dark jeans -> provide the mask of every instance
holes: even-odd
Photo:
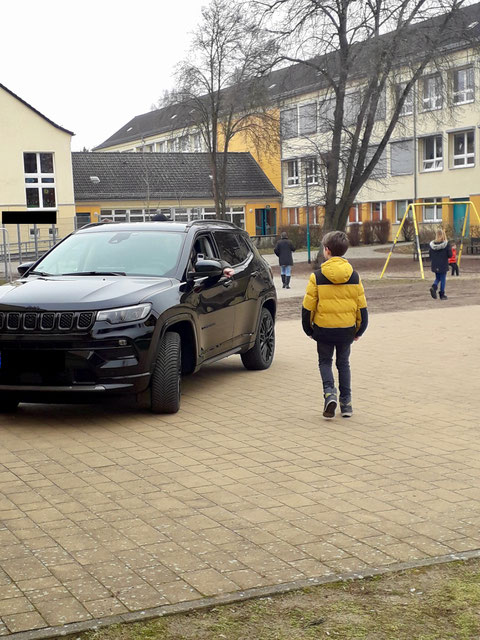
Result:
[[[351,343],[335,343],[317,342],[317,348],[319,364],[319,368],[322,379],[324,393],[335,392],[335,385],[332,365],[334,352],[336,352],[336,366],[338,370],[340,398],[341,402],[351,402],[351,376],[349,360]]]
[[[450,263],[451,269],[451,275],[459,275],[459,268],[457,263]]]
[[[446,277],[447,273],[445,272],[443,273],[436,273],[435,276],[434,287],[437,287],[438,284],[440,284],[440,293],[445,293]]]

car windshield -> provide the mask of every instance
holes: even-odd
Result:
[[[137,230],[108,231],[104,229],[97,232],[81,233],[70,236],[57,246],[36,265],[35,271],[53,275],[92,275],[97,273],[101,275],[109,274],[113,275],[171,277],[175,272],[185,237],[183,233]]]

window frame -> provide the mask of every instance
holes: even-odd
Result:
[[[432,73],[422,77],[422,111],[431,111],[443,109],[442,78],[441,73]],[[433,95],[426,96],[425,90],[428,82],[438,80],[438,83],[435,83],[435,88],[440,90]]]
[[[442,197],[434,197],[432,198],[425,198],[422,205],[422,222],[427,223],[433,223],[442,222]],[[434,216],[431,220],[426,218],[426,207],[433,207]],[[438,211],[440,211],[440,218],[438,215]]]
[[[450,169],[456,169],[471,168],[475,166],[475,129],[467,129],[465,130],[451,133],[452,147],[451,164]],[[465,148],[465,152],[461,154],[456,154],[455,149],[456,137],[462,135]],[[473,152],[468,152],[468,141],[467,137],[469,134],[473,134]],[[457,159],[463,159],[466,161],[461,164],[454,164]],[[471,162],[467,161],[471,158]]]
[[[384,219],[384,215],[386,215],[386,201],[372,201],[370,204],[370,220],[372,221],[380,221]],[[373,216],[374,210],[374,205],[378,205],[376,204],[380,205],[380,217],[376,220],[375,220]]]
[[[429,136],[422,137],[422,157],[421,172],[434,172],[443,170],[444,164],[444,150],[443,135],[439,134]],[[434,142],[434,158],[425,158],[426,150],[426,145],[427,141],[432,139]],[[438,140],[441,139],[441,156],[438,155]],[[427,163],[432,163],[431,167],[426,166]]]
[[[318,185],[319,172],[318,171],[318,161],[316,157],[310,157],[303,160],[305,167],[305,175],[306,183],[310,186]],[[313,172],[309,172],[312,165],[314,166]]]
[[[412,86],[410,90],[405,99],[402,109],[399,113],[399,117],[413,115],[414,109],[414,91]],[[398,103],[400,95],[404,90],[408,82],[400,82],[395,85],[395,98],[397,103]],[[410,107],[409,111],[405,110]]]
[[[452,70],[452,104],[455,106],[471,103],[475,101],[475,84],[474,67],[471,65]],[[470,75],[471,81],[471,86],[468,86],[464,89],[459,89],[455,90],[455,85],[457,76],[462,73],[466,73],[467,82]],[[461,94],[465,97],[461,100],[455,99]],[[467,99],[466,94],[471,92],[471,97]]]
[[[402,220],[408,205],[413,203],[413,199],[402,199],[400,200],[396,200],[395,203],[395,224],[400,224]],[[398,208],[400,203],[404,203],[405,207],[400,217],[399,218],[399,213]],[[412,210],[411,209],[408,216],[408,220],[412,218]]]
[[[361,216],[361,208],[359,203],[354,203],[350,208],[349,212],[349,216],[347,221],[347,225],[360,223],[361,225],[361,220],[359,219]],[[351,216],[352,218],[352,212],[354,212],[354,218],[352,221]]]
[[[299,161],[298,159],[292,159],[286,161],[287,182],[286,187],[294,187],[299,186],[300,182]],[[290,166],[294,167],[294,172],[293,169],[290,176]]]
[[[57,197],[56,184],[55,161],[55,154],[52,152],[37,152],[29,151],[23,153],[24,183],[26,202],[27,209],[57,211]],[[37,172],[26,172],[25,161],[27,155],[35,155]],[[47,155],[51,157],[52,168],[52,172],[42,172],[41,155]],[[44,205],[45,189],[53,190],[55,205],[50,207]],[[28,190],[36,190],[38,198],[38,206],[28,204]]]
[[[288,224],[291,225],[297,225],[298,227],[299,221],[299,208],[297,207],[287,207],[287,216]],[[294,221],[292,223],[292,212],[293,214],[293,219]]]

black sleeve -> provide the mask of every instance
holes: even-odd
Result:
[[[275,255],[279,256],[277,255],[279,255],[278,244],[279,243],[277,243],[274,248],[274,251]]]
[[[452,256],[452,248],[449,242],[447,245],[447,250],[448,258],[450,259]]]
[[[306,309],[302,306],[302,325],[303,329],[307,336],[312,336],[313,334],[313,329],[311,325],[311,311],[310,311]]]
[[[360,309],[361,317],[361,323],[359,328],[355,336],[356,337],[361,337],[366,330],[368,325],[368,311],[366,307]]]
[[[292,242],[290,242],[290,247],[292,252],[296,251],[295,250],[295,248]]]

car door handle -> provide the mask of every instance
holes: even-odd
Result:
[[[233,285],[233,280],[231,278],[227,278],[223,283],[223,285],[226,289],[227,288]]]

